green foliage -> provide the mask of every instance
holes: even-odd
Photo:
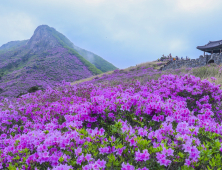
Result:
[[[32,86],[34,87],[29,88],[27,93],[22,92],[15,98],[19,98],[19,97],[28,93],[32,93],[37,91],[40,90],[45,90],[43,88],[36,86]]]
[[[185,165],[180,169],[183,170],[194,170],[194,168],[190,167],[188,167]]]
[[[199,161],[199,165],[196,166],[199,167],[205,167],[205,169],[218,169],[222,167],[222,160],[221,151],[219,151],[221,147],[221,144],[219,140],[222,136],[218,134],[207,131],[206,132],[204,128],[200,128],[199,131],[198,137],[201,141],[202,144],[203,142],[204,147],[200,145],[200,146],[196,147],[201,151]]]
[[[50,132],[47,130],[43,132],[46,134],[48,134]]]
[[[66,120],[64,116],[65,115],[58,115],[59,119],[58,118],[58,122],[60,125],[64,123]]]
[[[23,95],[28,93],[23,93],[23,92],[19,94],[16,98],[18,98]]]
[[[34,86],[30,88],[29,88],[28,92],[31,93],[35,92],[40,89],[39,88],[38,86]]]
[[[139,138],[138,136],[135,140],[137,141],[138,145],[139,146],[143,149],[142,150],[146,149],[146,147],[147,149],[151,141],[149,140],[148,142],[146,139],[142,139],[141,135]]]
[[[17,140],[16,141],[14,145],[14,146],[18,146],[18,143],[21,141]]]
[[[61,156],[59,159],[59,163],[60,161],[62,163],[64,160],[65,159]]]
[[[8,169],[9,170],[16,170],[16,167],[14,166],[10,163]]]

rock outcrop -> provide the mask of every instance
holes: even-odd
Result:
[[[218,64],[218,65],[222,63],[222,54],[215,54],[217,53],[210,55],[205,55],[205,57],[201,55],[200,57],[196,59],[186,60],[182,60],[170,61],[164,66],[159,69],[163,71],[165,70],[172,69],[178,69],[182,67],[185,67],[190,68],[203,66],[208,64],[213,63]]]

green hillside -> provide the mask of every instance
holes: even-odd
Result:
[[[54,36],[63,47],[69,50],[70,54],[73,54],[78,57],[81,62],[88,67],[88,69],[95,75],[103,73],[101,72],[105,72],[112,71],[118,69],[117,67],[105,60],[101,57],[91,52],[76,46],[65,36],[54,29],[54,28],[47,26],[47,30]],[[24,40],[22,41],[12,41],[5,44],[0,47],[0,54],[2,54],[8,51],[12,51],[24,45],[28,42],[28,40]]]
[[[65,36],[57,31],[53,28],[50,28],[49,26],[49,30],[51,33],[58,41],[63,47],[69,50],[69,53],[75,55],[80,61],[86,65],[89,70],[95,75],[100,74],[103,72],[97,68],[92,64],[76,52],[72,47],[72,42],[68,40]]]
[[[75,50],[82,56],[87,60],[93,64],[99,69],[104,72],[111,71],[118,69],[117,67],[116,67],[112,64],[105,60],[99,56],[93,53],[78,47],[73,45],[74,50]]]
[[[49,27],[49,31],[51,32],[53,36],[57,38],[61,45],[62,45],[66,48],[67,48],[71,51],[76,54],[77,53],[79,54],[78,58],[87,65],[90,65],[91,62],[97,69],[98,69],[104,72],[115,70],[118,68],[114,66],[114,65],[105,60],[101,57],[88,51],[83,49],[76,46],[67,38],[62,34],[57,31],[53,28]],[[96,69],[91,66],[91,70],[92,68],[95,72],[95,70]],[[80,58],[83,57],[84,59]],[[97,70],[96,72],[98,72]],[[89,57],[90,56],[92,57]],[[88,61],[85,61],[86,60]]]

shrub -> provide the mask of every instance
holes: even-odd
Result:
[[[30,93],[37,92],[35,91],[39,90],[39,87],[38,86],[34,86],[32,87],[27,91]]]

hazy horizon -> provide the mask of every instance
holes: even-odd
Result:
[[[163,55],[168,55],[170,52],[173,56],[197,58],[204,53],[195,48],[198,46],[205,45],[210,41],[214,41],[222,39],[219,32],[220,24],[220,7],[222,3],[217,0],[136,0],[121,1],[113,0],[52,0],[40,0],[35,2],[26,0],[17,1],[13,0],[9,0],[0,3],[0,22],[3,23],[0,28],[0,46],[10,41],[23,40],[30,39],[38,25],[47,25],[54,28],[58,31],[66,36],[75,45],[98,55],[121,69],[136,65],[141,63],[155,60]]]

